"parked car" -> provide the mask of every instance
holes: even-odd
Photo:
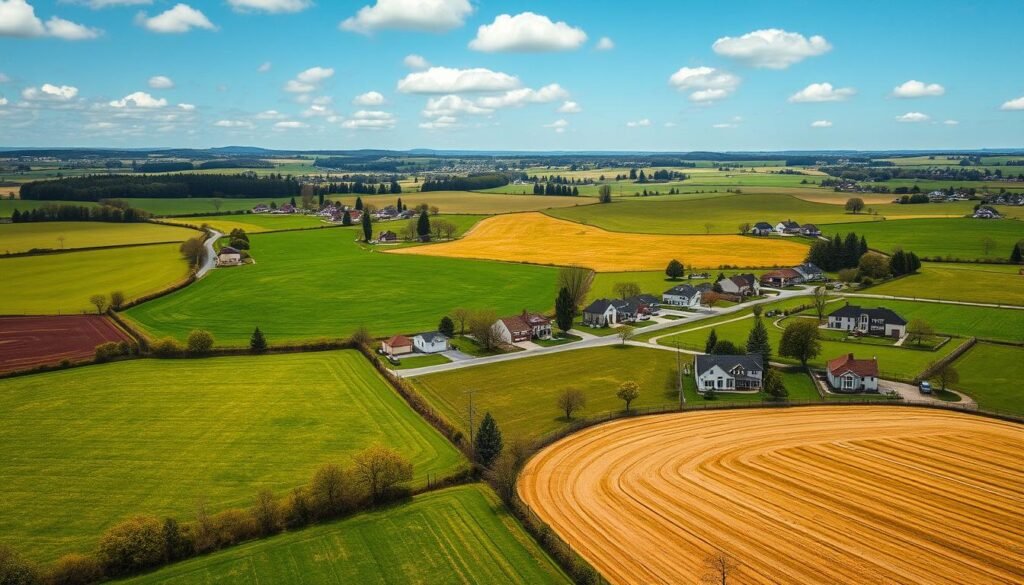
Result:
[[[651,319],[650,315],[646,314],[641,314],[638,316],[638,320],[643,321],[647,321]]]
[[[919,386],[920,393],[925,394],[932,394],[932,388],[929,381],[922,381]]]

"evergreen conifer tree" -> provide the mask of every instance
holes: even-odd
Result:
[[[500,454],[503,448],[503,441],[501,432],[496,422],[490,412],[486,412],[484,417],[479,427],[474,439],[474,449],[478,462],[485,467],[489,467],[491,464]]]

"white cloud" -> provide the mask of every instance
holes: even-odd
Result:
[[[818,120],[811,123],[811,128],[829,128],[833,126],[832,122],[828,120]]]
[[[88,131],[96,131],[109,130],[117,127],[117,124],[111,122],[103,121],[98,122],[94,122],[90,123],[84,125],[83,128]]]
[[[278,120],[282,119],[287,118],[287,115],[281,113],[275,110],[267,110],[260,113],[255,116],[257,119],[266,120]]]
[[[180,103],[176,105],[178,106],[177,107],[182,110],[188,112],[194,111],[197,107],[193,104],[185,103]]]
[[[331,117],[335,115],[335,112],[331,109],[324,105],[314,104],[301,113],[305,117]]]
[[[266,61],[261,64],[257,69],[257,73],[266,73],[270,71],[272,67],[272,63],[270,61]]]
[[[175,86],[173,80],[166,76],[159,75],[149,78],[148,83],[149,87],[153,89],[169,89]]]
[[[470,49],[486,52],[530,52],[563,51],[577,49],[587,40],[587,35],[582,29],[573,27],[562,21],[553,22],[546,16],[527,11],[513,16],[501,13],[490,25],[483,25],[478,28],[477,35],[469,44]]]
[[[376,91],[370,91],[356,96],[353,100],[353,105],[372,106],[383,104],[385,100],[384,96],[380,93]]]
[[[424,71],[411,73],[397,83],[398,91],[405,93],[420,93],[424,94],[439,93],[484,92],[505,91],[519,87],[520,83],[518,78],[501,72],[497,72],[484,68],[460,69],[441,67],[432,67]]]
[[[298,74],[295,79],[288,81],[284,87],[285,91],[292,93],[310,93],[316,91],[322,82],[334,75],[334,69],[317,66],[308,69]]]
[[[404,67],[415,70],[420,70],[428,68],[430,65],[428,61],[423,57],[417,54],[408,54],[403,60]]]
[[[393,128],[397,121],[393,114],[384,111],[368,110],[361,110],[356,112],[348,119],[344,120],[341,124],[342,128],[353,129],[367,129],[376,130]]]
[[[954,126],[959,125],[959,121],[952,119],[948,119],[943,122],[944,125],[950,126]]]
[[[673,128],[677,126],[678,125],[674,122],[670,121],[664,123],[664,127],[667,128]]]
[[[298,129],[308,128],[310,126],[305,123],[297,121],[282,121],[274,124],[274,128],[279,130]]]
[[[626,126],[631,128],[640,127],[647,127],[651,126],[651,121],[646,118],[635,121],[627,121]]]
[[[443,129],[453,127],[458,125],[458,121],[457,118],[450,116],[442,116],[427,122],[419,123],[420,128],[433,130],[434,129]]]
[[[789,97],[788,101],[792,103],[801,103],[824,102],[844,101],[853,96],[857,92],[852,88],[835,88],[828,82],[821,83],[813,83]]]
[[[4,97],[0,96],[0,106],[5,106],[8,104],[8,100]]]
[[[578,113],[582,112],[582,109],[577,102],[573,101],[564,101],[561,106],[560,105],[556,112],[565,113]]]
[[[606,36],[600,38],[596,44],[595,47],[596,50],[604,51],[608,51],[614,49],[615,45],[612,39]]]
[[[892,92],[892,96],[898,98],[913,98],[933,96],[940,96],[945,93],[945,89],[942,85],[935,83],[928,84],[915,80],[909,80],[904,83],[894,88]]]
[[[253,124],[247,121],[237,120],[222,119],[214,123],[214,126],[224,128],[253,128]]]
[[[200,28],[208,30],[216,30],[216,26],[199,10],[182,3],[180,3],[160,14],[152,17],[141,11],[137,16],[136,22],[152,32],[167,34],[179,34],[188,32],[194,28]]]
[[[1005,102],[1001,105],[1000,109],[1006,111],[1017,111],[1024,110],[1024,96],[1015,99],[1009,100]]]
[[[761,29],[736,37],[723,37],[716,40],[712,46],[713,51],[720,55],[738,60],[750,66],[774,69],[784,69],[809,57],[821,55],[829,51],[832,47],[824,37],[816,35],[806,39],[802,34],[789,32],[781,29]]]
[[[48,36],[65,40],[73,41],[94,39],[103,34],[101,30],[88,27],[53,15],[45,24],[35,15],[34,7],[25,0],[0,0],[0,36],[27,38]]]
[[[544,127],[553,129],[557,133],[564,133],[566,129],[569,125],[568,121],[564,119],[560,119],[549,124],[545,124]]]
[[[929,116],[923,113],[917,112],[909,112],[896,118],[897,121],[907,123],[917,123],[926,122],[930,120]]]
[[[468,0],[377,0],[374,5],[362,7],[355,15],[341,22],[339,29],[367,34],[383,29],[392,29],[440,32],[462,26],[467,16],[473,12],[473,7]]]
[[[38,88],[34,87],[25,88],[22,92],[22,96],[25,100],[32,101],[68,101],[76,97],[78,93],[78,88],[71,86],[57,86],[47,83]]]
[[[453,94],[428,99],[426,106],[422,113],[426,117],[430,118],[445,117],[453,117],[461,114],[482,115],[493,113],[493,110],[481,107],[476,104],[472,101]]]
[[[116,100],[109,102],[110,107],[119,108],[131,107],[147,109],[161,108],[167,106],[167,100],[162,98],[157,99],[145,92],[138,91],[124,97],[120,100]]]
[[[537,90],[529,88],[522,88],[508,91],[499,96],[486,96],[477,100],[477,105],[485,108],[494,109],[513,107],[520,107],[529,103],[548,103],[567,98],[569,93],[558,84],[550,84]]]
[[[710,67],[703,66],[694,68],[686,67],[681,68],[669,78],[669,83],[680,91],[690,91],[689,100],[700,103],[708,103],[722,99],[728,96],[739,86],[740,78],[730,73]]]
[[[235,10],[239,12],[292,13],[304,10],[312,5],[311,0],[228,0],[228,4]]]

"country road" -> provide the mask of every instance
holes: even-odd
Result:
[[[206,248],[205,260],[203,266],[199,268],[196,273],[196,279],[201,278],[216,266],[216,259],[217,255],[214,246],[215,242],[225,234],[210,228],[210,236],[205,240],[204,244]]]

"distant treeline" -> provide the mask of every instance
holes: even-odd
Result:
[[[217,159],[203,162],[199,164],[197,168],[202,169],[217,169],[240,168],[274,168],[273,164],[265,160],[246,158],[229,158],[225,159]]]
[[[381,157],[329,157],[315,159],[314,166],[321,168],[334,169],[338,169],[342,168],[354,170],[359,170],[373,172],[397,172],[401,166],[400,162],[392,160],[368,160],[368,158],[373,159],[378,159]]]
[[[137,165],[133,167],[136,172],[145,173],[152,173],[175,172],[195,170],[192,162],[148,162]]]
[[[378,183],[358,181],[321,184],[316,187],[316,194],[320,195],[339,194],[399,194],[403,192],[400,184],[396,180],[392,179],[389,183],[382,182]]]
[[[437,177],[425,180],[421,185],[421,191],[447,191],[454,190],[459,191],[480,190],[504,186],[509,183],[508,177],[501,173],[480,173],[463,177],[459,176]]]
[[[48,222],[53,221],[82,221],[121,222],[126,223],[147,221],[150,216],[148,212],[130,207],[122,207],[111,205],[104,205],[96,207],[89,207],[64,204],[60,205],[51,204],[23,212],[16,209],[12,213],[12,223]]]
[[[820,169],[831,176],[853,181],[887,181],[893,179],[912,179],[962,181],[976,181],[998,179],[1004,178],[1003,170],[997,169],[992,171],[968,167],[920,168],[891,167],[875,168],[856,166],[825,166]],[[1019,178],[1024,181],[1024,174],[1020,174]],[[1008,174],[1006,178],[1010,178],[1014,175]]]
[[[535,183],[533,187],[533,195],[551,195],[574,196],[579,196],[578,187],[562,184],[549,183],[544,184]]]
[[[260,178],[250,172],[236,175],[202,174],[184,174],[149,176],[127,175],[97,175],[24,183],[21,188],[21,198],[27,200],[97,201],[102,199],[123,198],[169,198],[202,197],[240,198],[249,197],[283,197],[300,195],[300,183],[293,177],[274,173]]]

